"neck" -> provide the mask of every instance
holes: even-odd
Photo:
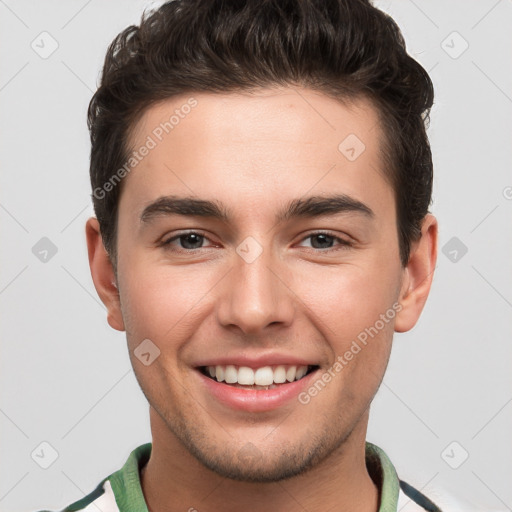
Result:
[[[171,512],[195,509],[199,512],[233,512],[241,510],[260,512],[271,510],[278,512],[289,511],[291,507],[308,510],[308,512],[322,512],[326,510],[360,512],[377,512],[379,507],[379,490],[368,473],[365,460],[365,441],[368,418],[368,411],[344,442],[325,459],[305,473],[292,478],[271,483],[257,483],[237,481],[221,477],[204,466],[172,435],[156,412],[151,407],[151,419],[153,442],[151,458],[141,472],[141,486],[150,512]]]

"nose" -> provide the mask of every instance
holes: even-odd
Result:
[[[237,254],[234,259],[234,265],[222,287],[220,293],[217,311],[218,321],[223,327],[233,329],[237,328],[245,334],[253,334],[264,333],[265,329],[291,326],[296,309],[295,304],[296,296],[286,283],[290,281],[286,267],[281,264],[279,258],[272,254],[271,249],[266,249],[253,261],[247,260]]]

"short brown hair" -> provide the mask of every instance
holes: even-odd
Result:
[[[93,192],[92,197],[104,245],[115,268],[117,259],[116,241],[117,219],[120,186],[101,188],[127,161],[131,148],[127,147],[130,131],[147,108],[156,102],[189,92],[236,92],[275,86],[298,85],[319,91],[339,100],[367,98],[376,106],[384,135],[382,152],[384,165],[395,194],[400,255],[402,266],[408,263],[411,243],[420,237],[422,221],[431,202],[433,173],[431,150],[426,133],[434,95],[432,82],[423,67],[407,54],[405,43],[399,28],[392,18],[372,5],[369,0],[173,0],[142,16],[140,26],[129,26],[114,39],[107,51],[100,84],[89,105],[88,122],[91,139],[90,175]]]

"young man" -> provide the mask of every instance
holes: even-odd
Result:
[[[152,442],[134,449],[123,468],[103,480],[93,492],[64,510],[229,512],[235,510],[284,512],[289,510],[374,512],[395,511],[407,503],[407,510],[440,510],[430,499],[400,479],[385,452],[365,439],[370,405],[383,378],[395,333],[409,331],[418,320],[430,290],[437,253],[437,221],[428,211],[432,186],[432,158],[425,127],[433,100],[433,86],[425,70],[407,54],[401,34],[393,20],[364,0],[179,0],[167,3],[118,36],[108,50],[100,86],[90,103],[91,177],[96,218],[88,219],[86,230],[91,272],[98,295],[107,307],[109,326],[126,333],[133,370],[150,405]]]

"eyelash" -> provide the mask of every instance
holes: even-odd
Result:
[[[302,242],[307,239],[320,235],[325,235],[331,238],[335,241],[339,242],[339,247],[321,249],[315,248],[309,248],[316,252],[325,253],[329,253],[335,251],[349,249],[353,244],[345,239],[338,237],[331,233],[324,231],[318,231],[309,234],[300,241]],[[181,249],[170,248],[172,242],[188,235],[198,235],[206,240],[210,240],[206,235],[198,231],[190,231],[176,235],[167,240],[162,241],[159,245],[172,252],[183,253],[193,253],[205,248],[202,247],[194,249],[187,249],[179,248]]]

